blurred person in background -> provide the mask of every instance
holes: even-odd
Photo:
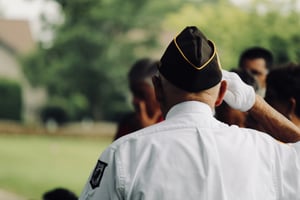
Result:
[[[160,108],[158,102],[156,101],[154,89],[151,77],[157,73],[157,67],[158,61],[147,58],[143,58],[135,62],[131,68],[128,74],[129,87],[132,95],[132,103],[135,111],[127,115],[119,122],[117,130],[114,139],[115,140],[127,134],[148,126],[152,125],[163,120]]]
[[[246,70],[251,74],[254,76],[258,83],[259,88],[256,92],[261,96],[264,97],[266,88],[266,78],[268,73],[273,67],[273,57],[272,53],[268,50],[264,48],[260,47],[252,47],[243,51],[240,56],[239,61],[239,68]]]
[[[300,128],[300,65],[291,63],[276,69],[272,70],[267,77],[267,85],[265,99],[270,105],[290,120],[296,125]]]

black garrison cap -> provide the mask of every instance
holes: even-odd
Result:
[[[222,78],[221,67],[217,57],[216,48],[213,42],[207,39],[203,34],[197,27],[192,26],[190,27],[186,27],[177,37],[172,40],[160,60],[158,67],[159,72],[170,82],[177,87],[183,90],[190,92],[198,92],[210,88],[214,86],[220,82]]]

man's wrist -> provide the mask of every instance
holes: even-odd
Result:
[[[259,112],[259,111],[262,106],[264,99],[260,96],[256,94],[255,97],[254,103],[252,107],[247,111],[251,113]]]

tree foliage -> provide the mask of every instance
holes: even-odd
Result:
[[[128,109],[128,105],[126,101],[128,91],[126,83],[128,67],[138,58],[146,56],[151,56],[154,48],[157,47],[157,36],[160,25],[160,17],[168,10],[175,9],[178,2],[173,0],[172,7],[165,3],[161,3],[157,0],[153,1],[147,0],[143,1],[135,0],[103,0],[99,1],[89,0],[56,0],[61,6],[64,16],[64,23],[55,30],[55,38],[51,47],[46,49],[42,46],[32,55],[24,59],[25,71],[32,83],[43,84],[47,86],[50,96],[61,96],[68,100],[74,93],[83,95],[88,100],[89,106],[89,112],[91,116],[96,119],[107,118],[114,118],[116,112]]]

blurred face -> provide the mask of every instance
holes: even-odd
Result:
[[[153,116],[156,110],[159,109],[159,106],[157,101],[156,100],[154,89],[149,83],[141,81],[137,81],[139,82],[134,82],[130,83],[130,89],[132,93],[133,97],[132,103],[136,112],[140,112],[140,102],[145,103],[147,113],[149,116]]]
[[[245,60],[243,64],[243,68],[248,71],[255,77],[258,82],[260,87],[263,88],[265,88],[266,84],[266,78],[268,71],[267,69],[265,60],[262,58],[258,58],[256,59],[249,59]]]

